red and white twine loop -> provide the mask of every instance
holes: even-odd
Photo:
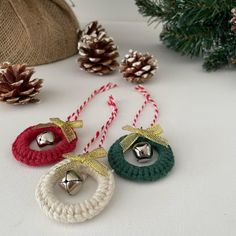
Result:
[[[73,121],[77,120],[81,113],[92,99],[99,94],[109,90],[118,86],[119,85],[110,82],[107,84],[102,86],[98,89],[95,89],[91,94],[82,104],[77,110],[67,117],[67,121]]]
[[[135,128],[136,127],[138,120],[140,116],[144,109],[145,109],[146,105],[150,103],[153,107],[154,111],[154,115],[151,123],[150,126],[152,126],[156,123],[158,116],[159,112],[157,104],[155,100],[151,98],[151,96],[149,92],[143,87],[145,86],[139,85],[135,87],[135,91],[136,90],[142,94],[145,98],[145,100],[143,104],[138,111],[135,116],[132,124]]]
[[[109,96],[109,99],[107,103],[112,109],[111,115],[110,116],[106,122],[106,123],[101,126],[100,130],[98,130],[96,131],[94,136],[93,137],[88,143],[83,150],[84,153],[88,152],[88,150],[92,144],[96,142],[96,141],[99,137],[101,134],[101,138],[98,146],[101,148],[106,138],[107,134],[107,132],[110,126],[117,116],[118,112],[118,108],[114,99],[112,96]]]

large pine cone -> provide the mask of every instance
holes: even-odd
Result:
[[[3,63],[1,67],[3,69],[0,73],[0,101],[6,102],[6,103],[15,105],[19,104],[34,103],[39,101],[40,100],[34,97],[39,93],[43,80],[41,79],[34,79],[30,80],[32,76],[34,73],[34,69],[32,68],[27,68],[25,64],[12,65],[9,63]]]
[[[123,75],[123,76],[127,81],[135,83],[143,83],[148,80],[151,79],[156,72],[158,67],[158,63],[156,59],[153,56],[148,53],[143,54],[136,51],[130,50],[129,51],[129,55],[128,53],[122,61],[122,62],[120,66],[120,71]]]
[[[119,57],[118,49],[114,42],[112,38],[107,36],[105,31],[100,24],[96,22],[92,22],[87,26],[82,34],[82,36],[78,45],[79,55],[78,62],[82,70],[101,75],[107,74],[117,69],[119,65],[117,61],[118,55]]]

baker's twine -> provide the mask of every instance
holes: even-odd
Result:
[[[150,93],[143,87],[145,86],[139,85],[135,87],[135,91],[136,90],[142,94],[145,98],[145,100],[143,104],[136,114],[135,115],[132,123],[133,127],[137,127],[136,126],[141,114],[144,110],[147,104],[151,104],[154,110],[154,114],[151,124],[150,122],[150,126],[152,126],[156,123],[158,116],[159,111],[158,108],[156,101],[152,98],[151,97]]]

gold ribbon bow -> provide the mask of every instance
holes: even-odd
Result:
[[[145,129],[141,129],[133,127],[128,125],[123,127],[122,129],[131,132],[131,134],[127,135],[120,143],[121,146],[123,150],[123,152],[126,152],[135,142],[138,138],[142,136],[154,142],[164,146],[167,147],[168,147],[168,141],[160,136],[163,132],[162,127],[161,129],[160,125],[156,124],[149,128]]]
[[[64,135],[69,143],[76,139],[76,135],[73,129],[76,128],[81,128],[83,127],[83,123],[82,120],[70,121],[65,121],[67,122],[60,120],[62,119],[56,118],[50,118],[51,123],[44,124],[40,124],[34,127],[37,129],[40,128],[44,128],[49,127],[53,125],[54,125],[60,128],[62,131]]]
[[[101,175],[103,176],[107,176],[108,174],[108,168],[103,164],[96,160],[97,159],[105,157],[107,154],[106,150],[103,148],[99,148],[87,153],[79,155],[76,155],[72,153],[64,154],[63,157],[71,160],[72,161],[78,162],[92,169],[93,169]]]
[[[50,118],[50,121],[55,125],[61,128],[62,131],[66,138],[69,143],[76,139],[76,135],[73,129],[74,128],[82,128],[83,126],[83,122],[80,120],[73,121],[69,121],[65,122],[58,118]]]

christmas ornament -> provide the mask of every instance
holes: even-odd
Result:
[[[146,162],[150,161],[153,154],[153,150],[151,145],[147,142],[138,142],[140,143],[136,143],[133,148],[133,151],[136,157],[138,162],[142,163],[146,163]]]
[[[174,157],[171,148],[168,143],[166,139],[161,136],[163,131],[159,125],[155,123],[158,117],[158,108],[156,102],[152,99],[150,94],[147,92],[143,86],[140,85],[135,87],[135,89],[144,95],[145,99],[144,103],[135,116],[132,126],[128,125],[123,127],[123,129],[131,133],[118,139],[110,148],[108,154],[108,160],[111,167],[117,174],[124,178],[135,181],[155,181],[167,175],[174,165]],[[155,112],[154,117],[150,126],[146,129],[140,128],[136,128],[136,124],[140,115],[146,106],[149,102],[153,107]],[[150,160],[152,155],[152,148],[158,153],[158,157],[156,161],[152,164],[148,166],[138,166],[131,164],[126,160],[124,156],[126,152],[132,148],[138,162],[142,163],[146,162]]]
[[[0,73],[0,101],[15,105],[21,104],[34,103],[40,100],[35,96],[39,94],[43,81],[42,79],[30,79],[35,72],[33,68],[27,68],[26,64],[21,64],[13,65],[5,61],[1,66],[2,70]]]
[[[236,8],[233,8],[231,11],[231,12],[233,16],[231,20],[230,21],[231,25],[232,23],[231,30],[234,32],[236,32]]]
[[[139,52],[131,50],[129,50],[129,55],[128,53],[122,61],[122,62],[120,66],[120,71],[123,75],[124,78],[128,81],[134,83],[143,83],[147,81],[152,78],[155,73],[156,73],[158,66],[157,60],[151,55],[148,53],[143,54]]]
[[[135,0],[135,1],[140,13],[145,17],[149,17],[149,22],[154,23],[161,23],[163,29],[160,35],[161,41],[168,47],[184,55],[203,58],[204,63],[203,66],[207,71],[213,71],[224,67],[236,65],[236,43],[234,31],[234,25],[229,21],[232,17],[231,9],[236,7],[235,1],[229,0],[224,1],[220,0],[209,1],[209,0],[194,1],[186,0],[177,1],[167,0],[163,1],[143,0]]]
[[[92,22],[86,27],[78,44],[79,55],[78,62],[82,70],[100,75],[104,75],[112,72],[117,69],[119,65],[117,59],[119,55],[117,47],[114,42],[114,41],[111,37],[107,36],[105,30],[96,22]]]
[[[77,30],[80,28],[76,17],[66,0],[46,1],[25,0],[16,1],[14,0],[0,1],[1,42],[0,40],[0,62],[7,61],[14,63],[26,63],[29,65],[35,65],[46,64],[51,62],[60,60],[64,58],[69,57],[77,53],[77,47],[78,37]]]
[[[59,183],[60,186],[70,195],[74,195],[78,193],[82,186],[83,180],[83,178],[78,175],[75,171],[71,170],[70,170],[66,172],[65,176]]]
[[[106,123],[96,132],[94,136],[85,147],[82,154],[76,155],[72,153],[64,154],[64,160],[54,166],[46,175],[42,176],[36,189],[36,199],[40,207],[45,214],[56,221],[64,223],[79,223],[91,219],[100,213],[109,203],[114,191],[114,186],[115,186],[113,173],[107,166],[97,160],[107,155],[106,151],[102,146],[106,137],[108,129],[111,125],[117,115],[118,109],[112,96],[109,97],[108,105],[112,107],[112,112]],[[65,186],[65,180],[73,180],[73,187],[75,187],[76,191],[80,188],[81,180],[85,181],[88,176],[94,178],[98,184],[97,189],[91,198],[74,204],[63,202],[58,198],[56,192],[53,188],[59,182],[60,186],[63,181],[63,188],[68,194],[68,182]],[[90,147],[101,135],[101,138],[98,147],[92,151],[88,151]],[[69,177],[68,173],[73,173]]]
[[[16,160],[30,166],[39,166],[52,164],[57,162],[63,159],[62,155],[66,153],[72,152],[76,147],[78,139],[77,135],[75,131],[76,128],[81,128],[83,125],[82,121],[78,119],[81,113],[92,99],[99,94],[104,92],[117,86],[118,85],[111,83],[102,86],[98,89],[94,90],[92,94],[82,104],[78,109],[69,116],[68,117],[66,122],[58,118],[50,118],[50,122],[42,124],[35,125],[30,127],[25,130],[17,137],[12,146],[12,151]],[[49,133],[53,133],[54,137],[54,145],[50,149],[44,150],[35,150],[30,148],[30,144],[35,141],[37,142],[37,137],[45,137],[45,132]]]
[[[48,145],[53,145],[55,140],[55,137],[53,133],[51,132],[46,131],[40,134],[36,137],[36,141],[39,147],[44,147]]]

